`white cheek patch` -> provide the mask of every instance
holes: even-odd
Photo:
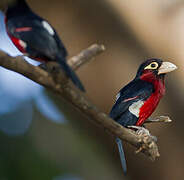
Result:
[[[27,45],[24,41],[20,40],[19,41],[20,46],[24,48],[25,50],[27,46]]]
[[[144,103],[144,102],[140,100],[134,103],[130,106],[129,107],[129,111],[137,117],[139,117],[140,108],[141,108]]]
[[[42,21],[42,24],[45,29],[52,35],[54,35],[55,34],[53,29],[46,21]]]
[[[120,94],[119,92],[116,96],[116,101],[119,99],[120,95]]]

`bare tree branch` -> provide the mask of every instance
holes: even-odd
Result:
[[[15,58],[8,56],[5,52],[0,52],[0,66],[13,71],[19,73],[37,83],[57,93],[63,98],[72,104],[83,114],[91,120],[105,129],[115,136],[120,138],[138,148],[138,152],[143,152],[153,160],[157,157],[159,157],[158,147],[157,146],[155,140],[151,135],[145,134],[136,134],[136,132],[132,130],[125,128],[113,120],[107,115],[101,111],[94,105],[90,101],[87,97],[76,88],[68,83],[67,78],[61,68],[57,74],[54,67],[49,65],[47,67],[51,68],[47,72],[39,67],[34,66],[28,63],[21,57],[15,57]],[[69,62],[72,66],[75,69],[83,64],[91,58],[104,51],[104,47],[100,45],[94,45],[89,48],[83,51],[78,55],[70,59]]]

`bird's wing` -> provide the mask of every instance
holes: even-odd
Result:
[[[120,91],[117,98],[116,102],[112,108],[110,113],[110,117],[115,120],[119,118],[129,107],[130,106],[135,102],[140,101],[138,100],[145,101],[151,95],[154,90],[153,85],[150,83],[140,80],[134,80],[131,82],[122,89]]]
[[[67,52],[62,42],[56,32],[51,26],[48,22],[38,16],[37,16],[33,14],[33,15],[20,17],[20,16],[9,19],[6,24],[8,33],[12,36],[23,41],[24,44],[25,42],[26,50],[31,54],[34,56],[40,55],[49,59],[54,60],[60,53],[60,56],[64,58],[67,56]]]

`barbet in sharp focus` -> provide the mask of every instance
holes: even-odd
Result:
[[[164,62],[159,59],[148,59],[147,61],[143,62],[140,66],[138,70],[135,78],[128,84],[123,88],[122,88],[117,96],[117,100],[110,113],[110,117],[125,127],[132,126],[142,126],[146,120],[153,112],[157,106],[160,100],[165,93],[165,86],[164,82],[165,74],[174,70],[177,68],[175,65],[169,62]],[[121,162],[125,174],[127,171],[126,162],[122,144],[122,141],[117,137],[116,140],[120,154]]]
[[[68,65],[66,61],[67,52],[62,42],[53,27],[45,20],[37,15],[32,11],[28,5],[25,0],[15,0],[8,8],[5,14],[5,21],[7,33],[14,44],[21,52],[27,54],[31,58],[38,61],[44,62],[53,61],[57,61],[66,74],[78,88],[84,91],[84,87],[77,76],[74,72]]]

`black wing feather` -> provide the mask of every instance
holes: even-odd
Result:
[[[110,117],[119,122],[120,118],[122,122],[123,121],[122,117],[126,114],[127,118],[125,121],[128,121],[128,118],[132,118],[130,113],[128,112],[127,111],[130,105],[134,104],[133,103],[138,101],[141,100],[145,101],[151,94],[154,90],[154,88],[152,84],[148,82],[143,81],[139,79],[136,79],[132,81],[122,89],[120,91],[120,95],[113,107],[110,113]],[[131,98],[132,98],[135,97],[137,98],[131,100],[125,101],[124,100]]]

